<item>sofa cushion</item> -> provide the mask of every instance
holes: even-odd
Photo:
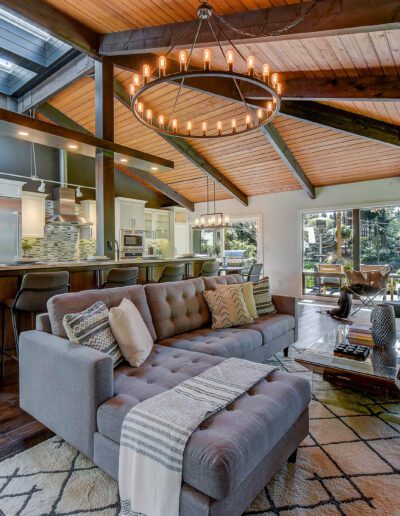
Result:
[[[67,338],[66,332],[62,324],[63,316],[69,313],[82,311],[95,303],[102,300],[108,309],[119,305],[124,298],[130,299],[139,311],[154,340],[156,336],[145,294],[143,285],[136,285],[134,286],[121,287],[106,289],[90,290],[53,296],[47,303],[49,317],[53,334],[60,337]]]
[[[221,499],[233,492],[296,421],[308,405],[311,398],[310,386],[308,381],[298,376],[274,370],[266,379],[260,382],[226,408],[204,421],[189,440],[184,453],[183,480],[191,486],[215,499]],[[118,443],[124,418],[128,411],[139,402],[174,386],[221,361],[221,359],[202,354],[156,347],[154,351],[140,368],[133,368],[123,365],[114,371],[116,396],[99,407],[97,415],[98,429],[101,434]]]
[[[205,291],[203,294],[212,316],[212,329],[218,329],[227,328],[251,323],[254,321],[249,312],[245,301],[242,289],[242,285],[237,284],[235,285],[229,285],[221,286],[214,290]]]
[[[295,325],[295,319],[293,316],[284,314],[276,313],[277,314],[265,315],[258,318],[253,324],[240,326],[241,329],[250,329],[261,333],[264,345],[294,329]]]
[[[245,330],[244,329],[228,328],[214,330],[210,328],[202,328],[197,330],[159,341],[161,345],[175,348],[204,353],[227,358],[231,357],[240,358],[246,358],[247,354],[252,352],[262,346],[262,335],[257,331],[249,329]]]
[[[202,277],[178,282],[154,284],[148,284],[145,289],[148,303],[158,340],[166,339],[175,335],[194,330],[206,325],[209,321],[210,315],[205,301],[203,295],[205,289]]]
[[[205,290],[213,290],[217,288],[217,285],[228,285],[233,284],[242,283],[242,279],[241,275],[237,274],[231,274],[227,275],[218,276],[210,277],[204,277],[203,279],[205,287]]]

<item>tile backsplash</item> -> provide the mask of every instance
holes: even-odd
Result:
[[[44,232],[44,238],[23,238],[22,243],[24,256],[49,261],[74,261],[86,259],[88,255],[92,255],[96,254],[96,239],[87,239],[81,238],[81,227],[73,224],[46,224]],[[46,204],[46,218],[50,217],[53,213],[53,201],[47,199]],[[80,204],[76,204],[76,213],[80,215]]]

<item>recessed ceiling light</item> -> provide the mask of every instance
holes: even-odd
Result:
[[[78,147],[78,145],[74,144],[68,144],[68,148],[73,149],[77,149]]]
[[[29,134],[28,132],[24,131],[18,131],[18,134],[22,136],[28,136]]]
[[[157,171],[158,169],[158,167],[152,166],[151,169],[153,171]]]
[[[121,158],[120,161],[120,162],[125,163],[129,161],[125,158]]]

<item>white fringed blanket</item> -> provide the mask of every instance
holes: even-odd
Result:
[[[203,421],[232,402],[276,368],[244,360],[231,358],[195,377],[185,381],[174,388],[146,400],[133,407],[127,415],[122,426],[119,459],[119,487],[121,503],[121,515],[138,516],[179,516],[179,502],[182,479],[183,454],[188,439]]]

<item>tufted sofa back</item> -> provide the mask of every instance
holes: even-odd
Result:
[[[177,282],[154,284],[148,284],[145,288],[147,299],[158,340],[169,338],[179,334],[200,328],[209,322],[210,315],[206,304],[203,295],[205,288],[203,278],[196,278]]]
[[[230,274],[228,275],[217,276],[211,277],[207,277],[203,278],[205,287],[205,290],[215,290],[217,285],[224,285],[242,283],[242,276],[239,274]]]

